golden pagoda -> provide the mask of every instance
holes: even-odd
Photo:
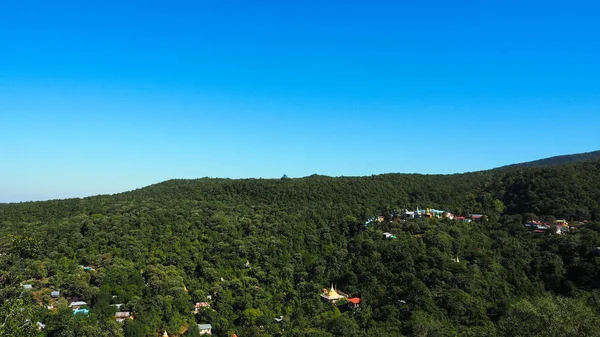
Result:
[[[163,337],[169,337],[166,330],[165,330],[163,334]]]
[[[325,288],[324,291],[321,295],[321,297],[330,302],[336,302],[336,301],[346,297],[347,296],[338,293],[334,288],[334,287],[332,283],[330,290],[328,292]]]

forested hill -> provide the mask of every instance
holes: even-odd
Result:
[[[559,166],[518,168],[494,174],[493,181],[485,190],[499,198],[506,204],[506,214],[534,213],[539,214],[552,214],[562,218],[571,219],[585,219],[592,218],[600,220],[600,160],[590,160],[572,164],[564,164]]]
[[[390,174],[366,177],[337,177],[314,176],[298,179],[218,179],[172,180],[122,194],[86,198],[0,205],[0,318],[0,336],[156,337],[167,331],[170,336],[199,336],[197,324],[211,323],[213,336],[391,336],[599,336],[600,297],[600,161],[593,160],[550,167],[530,167],[452,175],[424,175]],[[487,214],[487,221],[469,223],[450,219],[392,220],[392,210],[436,208],[462,215]],[[522,222],[536,218],[546,221],[559,218],[580,224],[563,235],[530,232]],[[320,294],[332,285],[352,297],[360,298],[359,306],[351,309],[344,300],[334,304],[325,302]],[[133,320],[115,321],[115,311],[132,313]],[[86,302],[81,313],[68,305],[76,301]],[[374,216],[382,216],[381,222],[366,222]],[[195,313],[194,303],[202,304]],[[46,325],[39,330],[36,321]]]
[[[564,155],[556,156],[532,161],[504,166],[496,169],[497,170],[512,169],[516,168],[533,167],[537,167],[556,166],[566,164],[571,164],[591,160],[600,160],[600,151],[596,151],[576,154]]]
[[[426,175],[390,174],[366,177],[338,177],[312,176],[299,179],[246,179],[238,180],[205,178],[192,180],[172,180],[132,191],[110,196],[99,196],[80,199],[56,200],[40,202],[0,205],[0,216],[11,219],[50,220],[71,215],[101,213],[119,205],[133,202],[154,203],[179,206],[186,203],[233,206],[242,204],[249,207],[261,207],[306,209],[311,208],[316,204],[336,208],[345,208],[349,214],[373,214],[379,212],[381,207],[393,206],[409,208],[424,207],[446,207],[466,212],[480,210],[484,207],[477,199],[478,193],[492,180],[488,173],[470,173],[453,175]]]
[[[101,213],[128,202],[159,203],[165,205],[177,205],[189,202],[211,205],[244,205],[254,207],[297,208],[310,209],[316,203],[334,208],[345,208],[350,215],[361,216],[378,213],[382,207],[397,207],[411,209],[419,207],[443,208],[459,214],[474,213],[493,213],[495,209],[494,200],[500,200],[506,205],[505,214],[520,214],[525,213],[550,214],[563,218],[587,219],[600,216],[598,202],[600,198],[600,160],[590,160],[577,163],[546,167],[515,167],[504,170],[447,175],[388,174],[365,177],[330,177],[317,175],[296,179],[242,179],[238,180],[205,178],[190,180],[171,180],[129,192],[85,198],[11,204],[0,204],[0,217],[10,219],[54,221],[66,216]]]

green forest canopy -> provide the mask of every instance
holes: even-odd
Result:
[[[600,253],[600,161],[592,160],[549,167],[524,167],[450,175],[390,174],[366,177],[332,177],[314,176],[298,179],[221,179],[171,180],[134,191],[108,196],[0,205],[0,318],[0,334],[20,336],[145,336],[197,334],[197,323],[211,323],[213,335],[224,336],[383,336],[413,335],[418,336],[596,336],[600,309],[598,288]],[[482,213],[488,215],[488,222],[466,223],[445,219],[420,219],[403,222],[388,222],[391,209],[414,209],[418,207],[443,209],[458,214]],[[563,235],[529,233],[521,224],[531,216],[587,221],[586,225]],[[319,294],[332,283],[347,294],[361,298],[360,309],[353,311],[343,304],[333,305],[321,300]],[[74,298],[86,301],[89,315],[74,315],[67,303]],[[135,319],[115,322],[115,304],[123,304],[118,310],[132,312]],[[366,218],[384,214],[385,222],[365,227]],[[211,305],[195,314],[193,304],[206,301]],[[396,240],[384,240],[382,232],[394,233]],[[49,295],[54,289],[62,292],[58,300]],[[22,290],[25,283],[33,285],[30,291]],[[37,328],[38,320],[46,325],[42,331]]]

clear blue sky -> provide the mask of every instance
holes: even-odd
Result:
[[[449,173],[478,170],[555,155],[600,150],[600,4],[596,1],[319,1],[22,1],[0,1],[0,202],[84,196],[125,191],[172,178],[221,177],[299,177],[315,173],[327,175],[367,175],[392,172]]]

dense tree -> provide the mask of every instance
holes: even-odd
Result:
[[[597,314],[581,299],[563,298],[546,295],[542,297],[527,299],[523,299],[510,306],[506,314],[501,320],[499,324],[500,331],[506,336],[600,336],[600,331],[596,328],[600,322]]]
[[[506,169],[455,175],[385,175],[355,178],[314,176],[298,179],[220,179],[174,180],[118,195],[54,201],[0,205],[0,318],[0,334],[19,336],[156,336],[166,329],[170,335],[197,333],[197,323],[212,323],[214,335],[267,336],[409,336],[594,335],[595,317],[600,311],[600,223],[600,161],[560,166]],[[447,219],[399,220],[391,211],[418,207],[443,209],[459,214],[484,213],[489,221],[468,223]],[[523,228],[523,221],[555,218],[586,222],[564,235],[533,233]],[[351,310],[343,300],[334,305],[323,301],[318,295],[332,284],[349,295],[362,298],[359,309]],[[74,315],[68,304],[75,299],[88,302],[89,315]],[[132,311],[134,319],[118,323],[114,318],[115,311]],[[384,222],[366,222],[371,216],[384,216]],[[395,239],[384,239],[383,232],[394,233]],[[58,300],[49,295],[55,290],[62,292]],[[37,321],[46,323],[46,329],[38,331]],[[195,314],[194,303],[205,302]],[[32,289],[23,289],[22,284],[32,284]]]

